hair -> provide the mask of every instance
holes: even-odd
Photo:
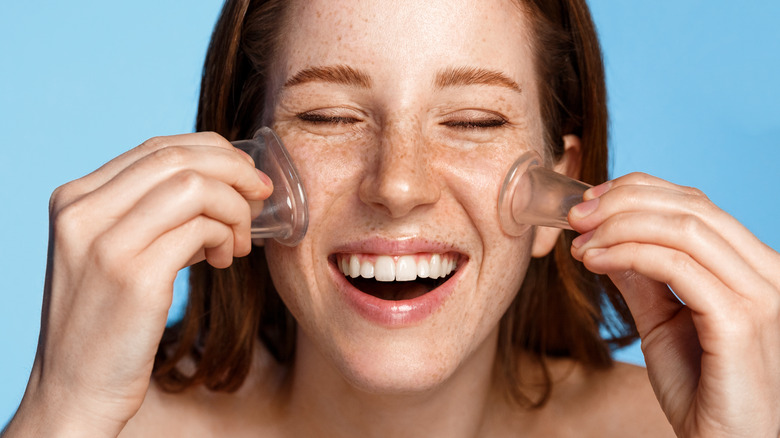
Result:
[[[611,350],[637,339],[636,327],[620,293],[607,277],[591,273],[572,257],[569,250],[575,232],[564,231],[549,256],[532,259],[521,289],[501,320],[495,376],[508,397],[524,406],[541,406],[549,399],[553,384],[546,360],[551,357],[566,357],[593,368],[607,368],[613,364]],[[215,269],[203,262],[191,267],[189,298],[183,319],[165,330],[155,361],[153,376],[164,390],[177,392],[199,383],[214,391],[233,391],[239,388],[249,372],[257,338],[281,365],[290,365],[294,358],[296,322],[273,287],[263,251],[253,251],[249,256],[235,260],[229,269]],[[608,179],[608,132],[605,81],[599,41],[585,0],[521,0],[520,4],[531,26],[545,140],[556,158],[563,154],[563,135],[575,134],[581,138],[581,179],[593,185]],[[263,119],[271,64],[277,58],[286,21],[287,0],[227,0],[217,22],[205,59],[196,125],[198,131],[214,131],[232,140],[249,137]],[[532,357],[545,377],[542,391],[530,396],[525,389],[519,358]],[[185,373],[180,365],[186,360],[192,364]]]

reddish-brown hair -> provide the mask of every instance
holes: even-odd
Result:
[[[545,361],[548,357],[569,357],[589,367],[602,368],[612,365],[611,349],[636,339],[636,330],[621,295],[607,278],[593,274],[572,258],[569,251],[574,232],[564,232],[549,256],[532,260],[523,286],[501,321],[495,377],[511,398],[526,406],[541,406],[553,390]],[[254,250],[248,257],[237,259],[229,269],[217,270],[204,263],[191,267],[189,299],[183,320],[166,330],[155,361],[154,379],[166,390],[177,391],[200,383],[213,390],[233,391],[239,387],[249,373],[255,341],[259,338],[280,364],[290,364],[294,355],[296,323],[273,288],[263,251]],[[607,113],[605,83],[600,48],[590,13],[584,0],[522,0],[520,4],[531,22],[545,139],[556,157],[563,153],[562,135],[577,134],[582,140],[581,179],[593,185],[607,180]],[[227,0],[216,26],[205,61],[196,130],[213,130],[232,140],[247,137],[258,127],[265,108],[269,66],[276,57],[285,21],[286,0],[255,1]],[[541,395],[526,395],[519,360],[522,354],[532,357],[547,378]],[[178,365],[185,357],[194,364],[193,372],[183,373]]]

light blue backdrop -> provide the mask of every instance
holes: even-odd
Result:
[[[91,0],[64,2],[33,0],[0,4],[0,192],[0,279],[0,424],[11,416],[23,393],[36,348],[46,253],[48,196],[56,186],[90,172],[118,154],[155,135],[189,132],[193,129],[201,65],[210,32],[221,5],[219,1],[156,1],[110,2]],[[775,25],[780,13],[780,2],[755,2],[658,0],[651,2],[616,0],[592,0],[592,7],[604,47],[612,115],[613,175],[642,170],[678,183],[700,187],[720,206],[738,218],[774,249],[780,248],[780,233],[774,225],[780,213],[776,188],[780,180],[780,117],[775,107],[780,100],[780,29]],[[617,357],[641,364],[637,347],[621,352]]]

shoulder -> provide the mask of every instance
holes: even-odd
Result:
[[[212,391],[201,385],[195,385],[180,392],[171,393],[164,390],[152,380],[141,408],[127,424],[120,437],[164,437],[177,436],[200,437],[225,436],[244,436],[251,431],[251,436],[278,436],[279,421],[282,417],[280,410],[280,399],[284,397],[284,387],[286,370],[271,360],[266,351],[261,348],[255,354],[252,369],[247,378],[239,389],[233,392]]]
[[[580,387],[581,391],[577,398],[592,408],[583,411],[583,419],[598,436],[671,437],[675,436],[671,427],[656,398],[649,381],[646,369],[642,367],[625,363],[617,362],[607,370],[582,370],[583,377]]]
[[[489,436],[516,436],[518,430],[524,430],[527,436],[584,437],[654,437],[675,437],[674,433],[657,401],[644,368],[624,363],[617,363],[607,368],[594,369],[568,359],[556,358],[548,361],[550,375],[553,381],[552,395],[542,407],[529,409],[508,403],[495,410],[493,423],[497,432]]]

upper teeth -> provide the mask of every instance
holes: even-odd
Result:
[[[369,278],[374,278],[378,281],[412,281],[418,278],[430,278],[434,279],[447,276],[456,268],[456,257],[446,254],[389,256],[390,255],[368,256],[363,256],[344,254],[338,254],[337,259],[337,264],[340,270],[345,276]]]

